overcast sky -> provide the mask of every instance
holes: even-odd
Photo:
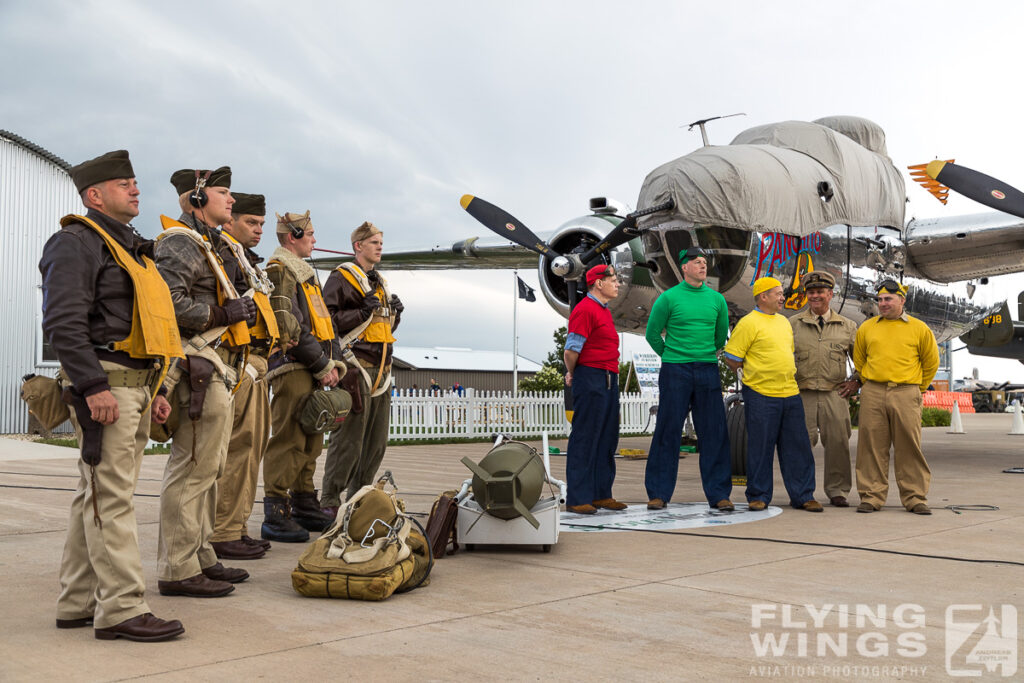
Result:
[[[611,2],[607,1],[427,2],[170,2],[0,0],[0,63],[4,64],[0,125],[74,163],[120,147],[130,150],[143,193],[137,228],[154,236],[160,213],[178,214],[169,176],[177,168],[232,166],[234,190],[266,194],[270,212],[311,210],[320,246],[347,250],[348,234],[365,219],[385,230],[385,248],[426,246],[484,233],[457,204],[462,193],[476,194],[508,210],[539,232],[586,212],[588,197],[607,195],[634,207],[644,176],[655,167],[700,146],[700,137],[682,125],[700,118],[743,111],[748,115],[710,124],[711,142],[725,144],[746,127],[783,120],[849,114],[870,118],[886,129],[889,154],[899,169],[937,157],[949,158],[1022,187],[1020,126],[1023,5],[1015,2]],[[496,350],[512,348],[512,274],[488,272],[389,273],[392,287],[407,304],[399,342]],[[551,347],[551,331],[564,322],[542,302],[520,305],[520,352],[540,362]],[[908,180],[908,217],[983,213],[985,208],[954,195],[945,208]],[[980,365],[983,377],[1024,379],[1021,363],[980,359],[962,354],[956,355],[956,376]],[[1014,303],[1022,278],[994,281]],[[275,238],[268,233],[258,251],[268,256]],[[536,287],[535,272],[523,278]]]

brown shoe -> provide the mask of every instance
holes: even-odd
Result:
[[[727,499],[724,499],[717,502],[714,507],[721,511],[734,511],[735,507],[731,500]]]
[[[763,501],[759,500],[749,501],[748,508],[751,511],[764,511],[767,507],[767,503]]]
[[[123,638],[134,641],[147,642],[156,642],[168,640],[183,634],[185,630],[180,621],[176,620],[167,621],[156,617],[151,613],[145,613],[111,627],[103,628],[96,628],[94,632],[96,639],[111,640],[118,638]]]
[[[932,513],[929,507],[926,503],[918,503],[907,511],[920,515],[931,515]]]
[[[613,498],[607,498],[591,502],[592,506],[599,509],[606,509],[615,511],[619,511],[627,509],[627,505],[618,501]]]
[[[268,541],[260,539],[255,539],[243,534],[241,540],[248,545],[253,546],[257,546],[262,547],[265,551],[271,549],[272,547],[271,543]]]
[[[830,504],[835,507],[841,507],[845,508],[850,506],[848,501],[846,497],[841,495],[831,497]]]
[[[242,582],[249,578],[249,573],[241,569],[225,567],[219,562],[214,565],[202,570],[204,576],[209,579],[233,584]]]
[[[59,629],[68,629],[79,628],[93,625],[94,620],[93,616],[87,616],[87,617],[68,619],[56,618],[56,627]]]
[[[819,502],[815,500],[809,500],[802,504],[801,509],[812,512],[823,512],[824,510],[823,506]]]
[[[666,508],[666,503],[662,499],[658,498],[654,498],[649,500],[647,507],[648,510],[658,510]]]
[[[857,508],[857,513],[872,513],[878,510],[871,504],[867,502],[861,502]]]
[[[158,581],[158,588],[161,595],[170,596],[203,597],[222,597],[234,591],[234,586],[227,582],[209,579],[201,573],[192,577],[178,581]]]
[[[580,504],[582,505],[571,506],[567,506],[566,509],[570,512],[578,514],[594,514],[598,511],[593,505],[587,504]]]
[[[252,560],[263,558],[266,552],[262,545],[251,545],[246,543],[241,539],[232,541],[212,542],[211,543],[217,557],[221,559]]]

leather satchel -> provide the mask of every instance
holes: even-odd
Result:
[[[439,559],[447,555],[454,554],[458,549],[456,520],[457,520],[458,505],[455,499],[456,491],[447,491],[439,496],[433,505],[426,527],[426,532],[434,559]]]

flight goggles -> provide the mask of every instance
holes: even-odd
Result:
[[[691,247],[685,250],[681,250],[678,255],[679,264],[682,265],[693,259],[700,257],[707,259],[708,255],[705,251],[698,247]]]
[[[897,282],[891,278],[887,278],[880,283],[876,288],[876,292],[881,293],[896,294],[906,299],[907,287]]]

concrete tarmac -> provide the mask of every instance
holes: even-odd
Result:
[[[76,451],[0,438],[0,681],[105,681],[144,678],[156,681],[188,681],[340,679],[406,681],[467,679],[680,681],[767,678],[778,680],[943,680],[978,671],[983,679],[1024,677],[1021,614],[1024,573],[1024,474],[1003,474],[1002,469],[1024,466],[1024,436],[1009,436],[1012,415],[963,415],[966,435],[946,435],[946,428],[925,428],[923,442],[932,471],[931,516],[909,515],[900,505],[894,484],[886,507],[874,514],[857,514],[855,491],[849,507],[816,514],[790,509],[777,475],[775,504],[784,512],[766,521],[676,532],[563,533],[550,554],[533,547],[483,547],[437,560],[429,586],[376,603],[304,598],[293,591],[289,576],[306,544],[276,543],[263,560],[233,563],[253,575],[226,598],[204,599],[159,596],[156,587],[158,496],[166,456],[146,456],[135,498],[149,605],[157,616],[182,620],[187,633],[172,642],[152,644],[95,640],[91,629],[57,630],[54,625],[57,577],[72,492],[77,482]],[[411,512],[426,513],[439,492],[458,487],[469,473],[459,461],[465,454],[479,460],[489,448],[482,444],[393,446],[384,457]],[[617,459],[616,497],[627,502],[644,503],[644,460]],[[702,501],[696,455],[681,460],[675,502]],[[258,501],[248,530],[257,537],[263,509]],[[647,449],[648,439],[629,438],[619,446]],[[552,473],[563,478],[565,457],[554,456]],[[998,510],[950,510],[959,505],[997,506]],[[744,501],[742,487],[735,487],[732,500]],[[822,452],[815,448],[820,484]]]

